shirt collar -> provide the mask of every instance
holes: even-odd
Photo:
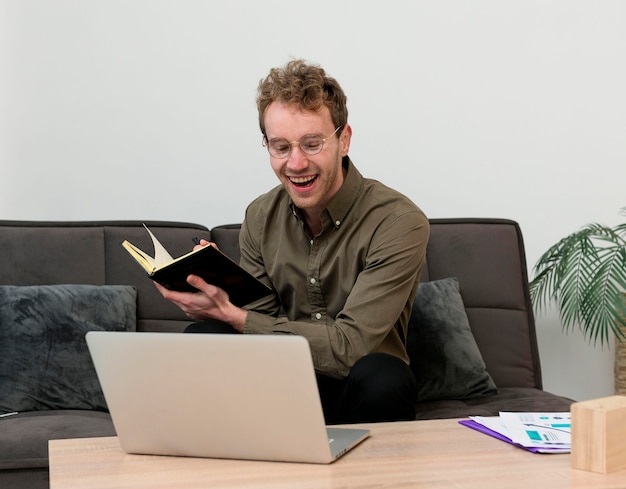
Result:
[[[339,227],[356,200],[361,190],[363,183],[363,177],[350,160],[348,156],[344,156],[342,166],[346,171],[343,185],[329,203],[326,210],[331,220],[335,227]]]

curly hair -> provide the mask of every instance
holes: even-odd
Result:
[[[325,71],[320,66],[309,64],[302,60],[292,60],[284,68],[272,68],[267,76],[259,82],[256,99],[259,116],[259,123],[262,134],[266,136],[264,118],[265,111],[272,102],[276,101],[289,105],[294,105],[303,110],[312,111],[318,111],[324,106],[328,107],[335,127],[346,125],[348,116],[347,98],[340,85],[334,78],[327,76]]]

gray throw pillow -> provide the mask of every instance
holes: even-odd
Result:
[[[447,399],[468,399],[497,393],[497,388],[488,372],[471,330],[456,278],[447,278],[442,280],[420,283],[414,301],[408,329],[407,348],[410,359],[410,365],[417,379],[418,391],[418,401],[427,401]]]
[[[93,330],[130,331],[136,329],[136,288],[131,286],[69,285],[30,286],[0,286],[0,412],[64,409],[80,409],[107,410],[106,403],[85,340],[85,332]]]

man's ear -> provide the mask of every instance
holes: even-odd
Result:
[[[346,124],[342,130],[340,136],[339,135],[341,154],[342,156],[346,156],[349,150],[352,132],[350,124]]]

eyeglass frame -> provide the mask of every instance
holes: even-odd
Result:
[[[313,156],[319,154],[323,149],[325,142],[335,135],[338,131],[344,127],[343,125],[339,125],[330,135],[324,138],[316,134],[309,134],[305,135],[299,140],[295,140],[290,142],[283,138],[277,138],[273,141],[278,141],[285,140],[289,146],[289,152],[284,156],[276,156],[270,152],[270,141],[268,140],[266,135],[263,136],[262,145],[267,148],[268,152],[271,156],[275,158],[284,159],[288,158],[291,154],[294,144],[297,143],[301,151],[305,154],[309,156]],[[314,153],[309,152],[304,150],[301,145],[302,140],[308,137],[316,137],[320,138],[321,142],[319,150]]]

